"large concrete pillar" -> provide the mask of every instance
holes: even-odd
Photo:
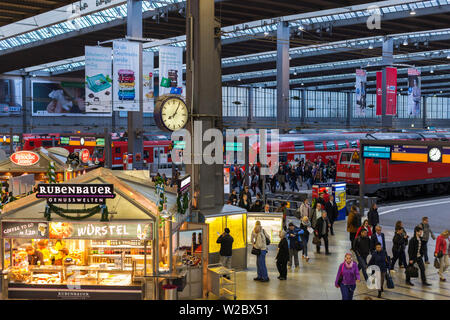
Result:
[[[392,66],[393,62],[393,39],[389,38],[384,40],[382,50],[382,63],[383,65],[382,76],[382,127],[383,129],[392,128],[393,119],[393,115],[386,115],[387,96],[386,71],[386,67]]]
[[[279,22],[277,28],[277,58],[276,62],[277,72],[277,121],[278,127],[283,133],[288,128],[289,116],[289,42],[290,34],[289,27],[287,22]]]
[[[134,112],[128,112],[128,153],[133,153],[133,169],[143,169],[143,135],[142,137],[143,129],[143,97],[142,74],[142,67],[139,71],[140,75],[140,82],[138,83],[140,95],[137,97],[140,105],[140,111]],[[127,34],[129,37],[142,38],[143,34],[142,27],[142,0],[127,0]],[[139,56],[140,62],[139,66],[142,66],[142,44]],[[141,160],[136,162],[136,154],[141,154]]]
[[[203,133],[210,128],[216,128],[222,131],[222,99],[220,23],[214,19],[214,0],[187,0],[187,7],[186,32],[187,37],[186,66],[186,99],[192,115],[187,127],[194,140],[196,135],[203,137]],[[223,164],[206,164],[202,159],[203,151],[210,142],[205,142],[203,140],[192,142],[193,155],[192,160],[200,159],[202,163],[198,164],[187,165],[186,170],[191,175],[193,192],[197,205],[195,209],[204,215],[220,212],[224,202]],[[219,151],[222,155],[222,146]]]

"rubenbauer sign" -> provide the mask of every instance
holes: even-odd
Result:
[[[15,164],[21,166],[31,166],[37,163],[40,159],[39,155],[33,152],[29,151],[19,151],[14,153],[10,156],[10,160]]]
[[[61,203],[74,204],[81,203],[79,204],[90,203],[104,203],[106,199],[111,199],[115,198],[114,188],[112,184],[39,184],[36,196],[38,198],[46,198],[48,203]]]

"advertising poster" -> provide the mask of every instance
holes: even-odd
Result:
[[[420,70],[415,69],[410,67],[408,70],[408,114],[415,117],[420,116],[421,102],[420,76]]]
[[[383,72],[380,71],[376,72],[376,114],[377,116],[381,116],[382,114],[382,73]]]
[[[95,46],[85,46],[85,78],[86,82],[85,86],[86,106],[86,112],[105,112],[110,113],[112,110],[112,65],[111,56],[112,52],[111,48],[107,48]]]
[[[0,116],[16,116],[21,115],[22,109],[22,81],[18,79],[0,79]]]
[[[386,70],[386,84],[387,88],[386,99],[386,115],[396,115],[397,92],[397,68],[387,67]]]
[[[149,51],[149,52],[142,52],[143,70],[143,101],[144,99],[143,108],[143,113],[153,113],[154,109],[154,52]]]
[[[229,194],[231,192],[230,189],[230,168],[224,168],[224,192],[225,194]]]
[[[183,89],[183,61],[182,57],[183,53],[183,48],[177,47],[165,46],[161,46],[159,53],[159,95],[170,94],[177,94],[185,96],[185,93]]]
[[[366,93],[367,75],[366,71],[361,69],[357,69],[356,72],[356,85],[355,92],[356,90],[355,99],[356,99],[355,103],[357,111],[357,114],[362,115],[366,114],[365,113],[366,103]]]
[[[113,60],[113,111],[139,111],[139,100],[140,94],[139,90],[140,74],[140,59],[139,59],[141,47],[140,43],[125,41],[113,41],[113,51],[114,55]]]
[[[35,116],[110,116],[110,114],[100,113],[86,113],[85,94],[85,84],[82,82],[61,82],[37,80],[32,82],[32,115]]]

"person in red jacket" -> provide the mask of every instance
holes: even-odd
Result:
[[[440,268],[438,273],[440,278],[441,283],[442,282],[446,281],[446,278],[444,278],[444,273],[448,267],[449,265],[448,257],[449,253],[449,232],[450,231],[446,230],[443,232],[437,237],[436,241],[435,254],[434,252],[435,257],[439,259],[440,264]]]
[[[361,232],[362,229],[364,229],[368,231],[368,237],[370,238],[372,235],[372,231],[369,225],[369,223],[367,219],[365,220],[364,220],[363,224],[359,227],[357,231],[356,236],[355,238],[359,236]]]

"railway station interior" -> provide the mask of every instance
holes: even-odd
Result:
[[[389,0],[383,1],[303,0],[0,0],[0,146],[1,300],[213,300],[217,301],[324,300],[450,300],[450,237],[450,0]]]

